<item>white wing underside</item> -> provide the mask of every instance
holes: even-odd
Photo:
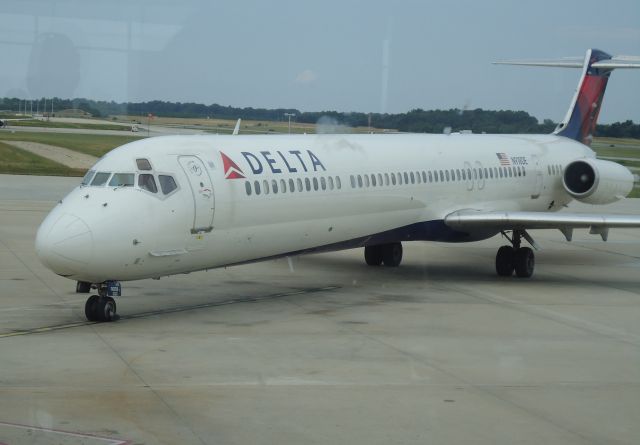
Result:
[[[573,213],[521,212],[485,212],[469,210],[461,210],[448,215],[443,219],[446,225],[455,229],[494,229],[502,231],[509,230],[548,229],[559,229],[570,242],[574,228],[589,228],[591,234],[599,234],[606,241],[609,228],[640,228],[640,216],[632,215],[609,215]]]

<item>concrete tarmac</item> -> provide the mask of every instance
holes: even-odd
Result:
[[[55,275],[40,264],[34,252],[35,231],[48,210],[80,179],[0,175],[0,443],[217,444],[426,444],[638,444],[640,438],[640,230],[611,230],[609,243],[578,229],[571,244],[556,230],[531,233],[544,249],[536,254],[537,268],[533,279],[499,279],[494,272],[494,254],[503,241],[497,238],[473,244],[406,243],[403,265],[396,269],[365,267],[361,249],[275,261],[154,280],[123,283],[124,296],[118,300],[119,321],[107,324],[86,323],[83,312],[86,295],[74,294],[75,283]],[[627,200],[600,211],[640,214],[640,200]]]

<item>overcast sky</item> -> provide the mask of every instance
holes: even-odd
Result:
[[[0,5],[0,96],[35,97],[45,96],[76,97],[120,101],[168,100],[270,108],[291,107],[306,111],[331,110],[373,112],[405,112],[414,108],[472,108],[524,110],[541,119],[560,120],[566,111],[580,74],[578,70],[494,66],[491,61],[512,58],[539,58],[583,55],[587,48],[596,47],[612,54],[640,55],[640,4],[639,0],[520,1],[378,1],[314,1],[92,0],[1,0]],[[601,114],[602,123],[630,119],[640,122],[640,71],[618,71],[612,75]]]

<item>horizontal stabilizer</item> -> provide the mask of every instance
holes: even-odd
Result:
[[[585,62],[584,57],[567,57],[556,59],[535,59],[513,60],[494,62],[494,64],[503,65],[538,66],[543,67],[579,68],[584,68]],[[591,67],[601,69],[640,68],[640,57],[632,56],[616,56],[609,59],[596,62],[591,64]]]
[[[614,69],[640,68],[640,56],[617,56],[613,57],[602,51],[595,49],[588,49],[584,58],[568,57],[557,59],[525,60],[515,60],[496,62],[496,64],[530,66],[573,68],[582,68],[582,75],[569,109],[563,121],[559,124],[554,133],[581,142],[586,145],[591,144],[606,87],[611,73]]]

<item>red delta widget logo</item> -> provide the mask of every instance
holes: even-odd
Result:
[[[244,158],[246,163],[255,176],[264,172],[268,169],[274,174],[279,174],[285,172],[291,173],[315,171],[326,171],[326,169],[318,157],[310,150],[290,150],[288,151],[260,151],[258,155],[250,152],[240,152]],[[242,179],[246,177],[242,169],[227,155],[220,151],[223,164],[225,179]]]

